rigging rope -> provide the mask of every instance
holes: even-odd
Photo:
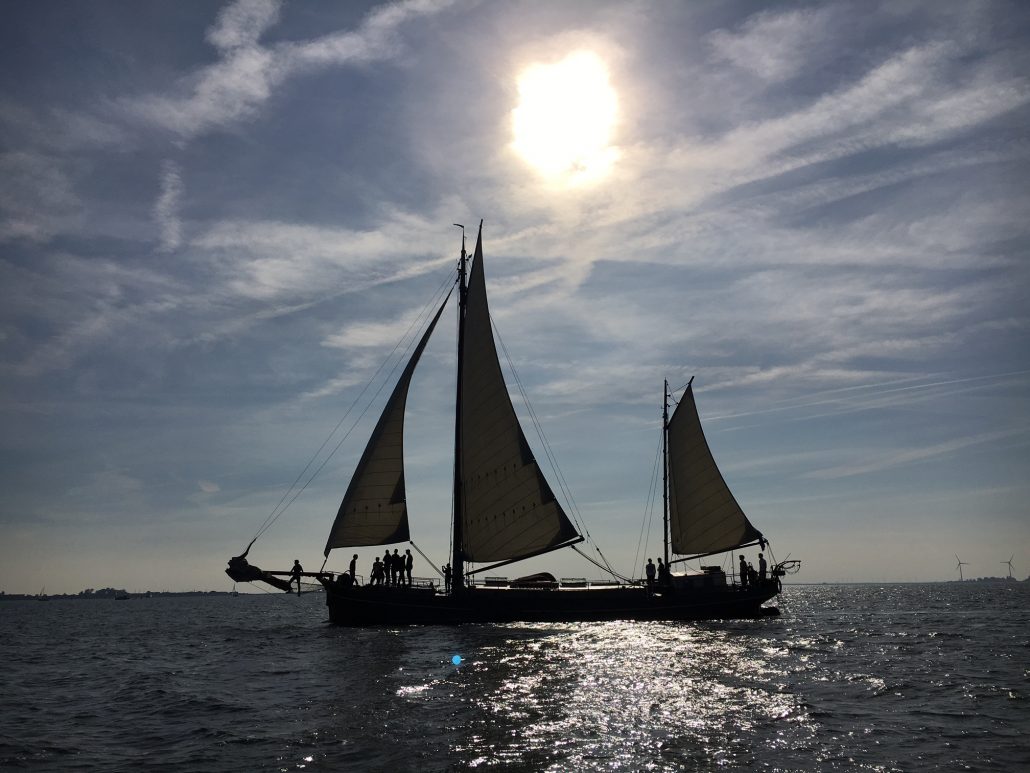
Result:
[[[297,491],[293,493],[298,484],[314,463],[381,373],[404,343],[403,352],[407,352],[417,339],[417,335],[411,335],[412,331],[421,329],[429,315],[440,303],[440,298],[446,289],[448,296],[457,280],[448,278],[433,294],[430,300],[415,317],[391,351],[383,361],[341,418],[334,427],[260,526],[247,549],[267,531],[317,477],[360,422],[404,359],[403,356],[394,362],[387,377],[378,388],[365,407],[326,457]]]
[[[641,528],[634,560],[634,573],[640,565],[640,550],[642,541],[646,554],[653,519],[655,502],[660,478],[660,465],[662,445],[662,438],[660,432],[653,465],[652,474],[647,501],[641,523]],[[644,540],[645,532],[648,538],[647,542]]]
[[[619,573],[614,572],[610,567],[607,567],[601,564],[585,553],[582,552],[576,545],[572,545],[571,548],[589,562],[604,571],[607,571],[618,579],[630,584],[634,584],[636,581]]]
[[[542,427],[534,410],[496,324],[491,316],[491,324],[521,397],[540,440],[546,456],[555,474],[555,480],[570,506],[570,511],[576,526],[582,534],[590,543],[602,560],[604,565],[595,564],[617,578],[623,577],[615,571],[590,534],[585,524],[585,520],[575,500],[553,453]],[[580,554],[586,556],[582,552],[577,550]]]

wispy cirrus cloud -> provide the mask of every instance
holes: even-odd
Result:
[[[1009,429],[960,437],[929,445],[899,450],[893,449],[882,452],[868,459],[816,470],[803,475],[803,477],[827,480],[867,474],[895,468],[900,466],[925,462],[955,453],[969,447],[989,444],[1002,439],[1028,434],[1028,427],[1017,427]]]
[[[413,251],[411,244],[432,244],[438,241],[439,225],[427,218],[393,212],[384,214],[385,218],[374,231],[267,221],[224,221],[213,224],[209,229],[192,240],[191,246],[225,262],[226,290],[236,295],[265,299],[315,293],[323,297],[328,292],[355,291],[361,287],[421,274],[437,266],[447,258],[431,255],[429,261],[424,250]]]
[[[171,252],[181,245],[181,220],[179,214],[179,207],[184,188],[179,166],[171,161],[165,161],[163,165],[160,180],[161,191],[154,207],[154,215],[159,227],[160,237],[160,245],[159,249],[163,252]]]
[[[330,66],[387,61],[401,49],[395,35],[402,24],[415,18],[436,13],[450,5],[453,0],[408,0],[373,9],[356,30],[335,33],[304,42],[286,42],[265,46],[260,43],[261,35],[278,21],[281,5],[277,0],[238,0],[221,12],[214,26],[208,31],[207,39],[220,52],[220,60],[185,77],[172,95],[156,94],[122,100],[126,112],[147,123],[164,128],[186,139],[254,115],[281,84],[294,75]]]
[[[784,80],[811,66],[813,58],[828,48],[832,39],[831,32],[845,14],[839,4],[780,12],[761,12],[751,17],[737,30],[718,30],[708,35],[707,40],[717,58],[728,62],[767,81]]]
[[[45,241],[68,225],[81,212],[81,202],[75,191],[73,182],[60,159],[45,153],[17,151],[0,154],[0,242],[19,239],[37,242]]]

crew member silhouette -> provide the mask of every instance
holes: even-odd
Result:
[[[413,558],[410,549],[406,549],[405,553],[404,564],[406,579],[406,585],[410,588],[412,585],[412,580]]]
[[[647,563],[645,567],[646,581],[648,592],[653,593],[655,583],[656,569],[652,559],[648,558]]]
[[[450,563],[446,563],[443,568],[444,579],[445,583],[445,592],[449,592],[451,587],[452,571]]]
[[[297,582],[297,594],[300,595],[301,591],[301,575],[304,571],[299,561],[295,559],[294,564],[290,572],[290,579],[289,583],[291,587],[294,580]]]
[[[746,590],[748,586],[748,566],[745,557],[742,553],[739,557],[739,573],[742,590]]]
[[[357,554],[354,554],[350,562],[349,567],[349,573],[351,577],[352,583],[356,580],[356,568],[358,556]]]
[[[764,583],[767,577],[767,563],[764,557],[763,553],[759,553],[759,561],[758,578],[760,583]]]

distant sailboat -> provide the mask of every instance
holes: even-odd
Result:
[[[584,540],[554,495],[527,442],[505,385],[491,329],[483,263],[481,223],[470,271],[463,240],[458,272],[458,341],[451,567],[443,590],[428,582],[417,585],[353,585],[348,573],[308,572],[325,586],[330,622],[344,625],[633,619],[666,620],[754,617],[777,613],[775,608],[761,606],[779,593],[781,576],[800,567],[796,560],[772,566],[767,576],[731,585],[721,567],[705,567],[702,575],[672,575],[651,586],[640,580],[592,586],[584,581],[562,582],[545,573],[513,581],[489,577],[481,584],[474,577],[512,563],[576,545]],[[670,419],[667,412],[671,396],[666,385],[663,436],[665,467],[665,565],[670,565],[670,551],[684,556],[673,563],[767,543],[747,518],[726,485],[705,440],[690,384]],[[410,540],[403,456],[404,412],[412,375],[450,297],[435,314],[404,369],[354,471],[323,550],[327,559],[332,549],[389,545]],[[230,560],[226,573],[235,581],[259,580],[288,591],[287,572],[264,572],[246,561],[248,551]]]

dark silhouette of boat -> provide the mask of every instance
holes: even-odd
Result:
[[[545,574],[510,581],[486,575],[509,564],[564,548],[576,549],[585,540],[559,503],[532,452],[514,410],[501,369],[491,329],[483,262],[481,222],[471,265],[463,241],[458,268],[458,333],[451,561],[447,582],[358,583],[347,573],[303,572],[324,586],[331,623],[345,625],[459,624],[526,621],[681,620],[758,617],[778,614],[777,608],[762,606],[780,592],[780,577],[799,568],[797,560],[772,565],[767,574],[732,581],[719,566],[704,567],[703,573],[678,575],[666,571],[653,582],[624,577],[614,583],[589,583],[582,579],[560,580]],[[670,417],[671,395],[666,381],[663,412],[664,566],[760,545],[764,551],[767,542],[742,511],[720,473],[703,434],[690,382]],[[447,295],[412,353],[354,471],[325,544],[326,561],[332,549],[389,545],[411,541],[404,481],[403,436],[405,406],[412,375],[451,295]],[[246,561],[252,542],[242,554],[231,559],[226,572],[235,582],[260,581],[289,593],[297,572],[264,571]]]

